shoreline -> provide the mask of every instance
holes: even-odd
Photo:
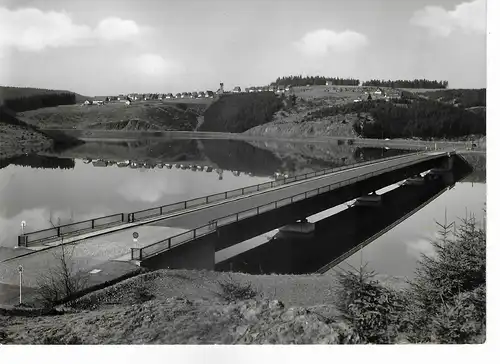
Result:
[[[401,139],[389,139],[391,140],[338,136],[319,137],[317,136],[283,137],[260,135],[251,135],[240,133],[207,132],[193,131],[124,131],[65,129],[41,129],[44,130],[57,130],[74,137],[76,137],[84,141],[105,141],[116,142],[141,139],[141,138],[156,139],[208,139],[253,140],[284,141],[302,143],[330,143],[341,140],[345,142],[351,140],[353,144],[368,145],[399,146],[419,148],[430,147],[441,147],[445,146],[452,147],[467,147],[474,142],[468,141],[459,141],[439,140],[433,141]],[[475,150],[484,150],[487,148],[478,148]]]

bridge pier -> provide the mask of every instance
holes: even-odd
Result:
[[[420,175],[421,174],[417,174],[405,180],[404,185],[417,186],[421,186],[425,184],[425,178]]]
[[[377,207],[382,205],[382,196],[378,195],[374,192],[373,193],[357,198],[354,204],[356,206]]]
[[[280,233],[286,234],[301,235],[307,236],[313,234],[315,230],[315,224],[313,223],[308,222],[306,218],[305,218],[291,224],[289,224],[279,229]]]

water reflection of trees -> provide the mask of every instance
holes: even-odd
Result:
[[[231,140],[173,140],[166,142],[147,144],[141,144],[143,148],[147,148],[149,153],[138,153],[145,156],[122,161],[100,159],[96,160],[88,159],[95,167],[104,167],[116,164],[120,167],[128,167],[133,169],[174,168],[185,170],[210,172],[212,168],[218,169],[219,180],[223,180],[223,174],[219,171],[229,171],[236,177],[242,175],[275,178],[300,174],[316,170],[339,167],[362,161],[378,159],[403,154],[407,152],[403,150],[376,148],[378,147],[351,147],[338,153],[332,153],[329,149],[320,156],[305,154],[303,144],[298,146],[295,154],[291,153],[296,149],[292,149],[284,155],[243,141]],[[195,159],[200,162],[188,162]],[[170,163],[162,162],[166,160]],[[206,165],[203,161],[207,161]]]
[[[356,162],[360,162],[373,160],[391,157],[405,154],[409,152],[408,150],[398,149],[388,149],[377,147],[357,147],[354,151],[353,155]]]
[[[268,150],[257,148],[243,141],[229,140],[202,140],[203,151],[207,158],[223,170],[234,171],[250,172],[257,176],[271,176],[282,167],[282,162],[278,157]]]
[[[75,169],[75,163],[74,159],[45,156],[31,154],[29,155],[24,155],[16,158],[11,161],[10,164],[35,168],[52,169]]]

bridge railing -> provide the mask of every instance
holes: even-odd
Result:
[[[111,215],[82,221],[60,225],[54,227],[27,233],[23,235],[18,236],[18,246],[24,246],[26,247],[60,238],[66,238],[77,235],[97,229],[114,226],[125,222],[125,214],[121,213]]]
[[[124,223],[130,223],[143,221],[152,218],[159,217],[163,215],[188,209],[253,193],[320,176],[377,162],[390,160],[425,153],[425,151],[403,154],[380,159],[372,160],[354,164],[301,174],[232,190],[201,197],[142,210],[130,213],[121,213],[63,225],[55,226],[55,227],[28,233],[18,236],[18,246],[26,246],[39,244],[64,237],[74,236],[96,230],[114,226]]]
[[[191,208],[209,204],[215,202],[220,201],[261,191],[303,180],[320,176],[372,163],[410,156],[422,153],[422,151],[414,153],[410,153],[379,159],[348,165],[316,171],[279,179],[259,184],[236,189],[175,203],[133,212],[128,214],[128,222],[134,222],[161,216],[168,213],[185,210]]]
[[[397,166],[388,167],[374,172],[370,172],[325,186],[317,188],[292,196],[284,198],[262,205],[212,220],[207,224],[174,236],[162,240],[148,245],[141,248],[131,248],[131,260],[142,260],[175,247],[189,242],[217,230],[217,228],[282,207],[298,201],[312,197],[320,194],[327,193],[335,189],[385,173],[411,165],[415,164],[415,161],[410,161]],[[418,161],[420,163],[435,158],[435,156],[429,156]]]

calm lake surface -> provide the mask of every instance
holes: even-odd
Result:
[[[23,156],[0,169],[0,246],[11,247],[16,245],[21,221],[26,221],[28,231],[51,227],[49,221],[65,223],[72,220],[77,221],[120,212],[130,212],[274,180],[277,175],[293,175],[406,153],[407,151],[322,143],[254,142],[219,140],[179,140],[157,141],[111,142],[88,143],[58,155]],[[341,264],[359,265],[361,259],[383,275],[410,276],[420,253],[428,253],[430,248],[429,239],[435,236],[437,227],[434,221],[442,221],[446,210],[448,221],[465,216],[466,210],[482,219],[486,194],[485,179],[480,177],[473,182],[460,182],[412,216],[353,255]],[[220,262],[232,255],[240,253],[242,249],[238,250],[216,253],[216,261]],[[128,159],[139,164],[137,168],[119,167],[114,163]],[[245,250],[254,245],[264,244],[262,240],[246,244]],[[95,165],[88,161],[99,160]]]

